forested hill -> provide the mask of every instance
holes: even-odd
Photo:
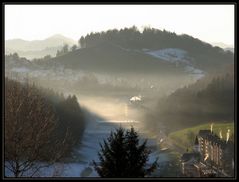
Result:
[[[48,60],[48,64],[54,66],[54,64],[62,65],[68,68],[73,69],[77,69],[100,72],[102,71],[106,71],[110,73],[119,72],[119,73],[124,72],[133,72],[135,73],[140,72],[147,73],[156,72],[160,71],[160,73],[165,73],[169,72],[170,73],[174,72],[175,74],[184,70],[174,67],[176,66],[169,63],[138,51],[130,51],[115,45],[109,43],[99,44],[101,45],[85,48],[70,52],[67,54]]]
[[[166,98],[159,100],[157,107],[146,117],[149,125],[153,125],[152,124],[160,126],[160,123],[162,123],[171,130],[176,130],[197,125],[202,123],[215,122],[234,121],[234,73],[228,73],[223,75],[217,76],[210,80],[206,80],[207,78],[200,80],[194,84],[177,90]]]
[[[141,32],[134,26],[131,28],[127,28],[119,30],[109,30],[105,32],[93,33],[89,34],[84,37],[82,36],[79,41],[81,46],[86,48],[98,45],[104,42],[110,42],[125,48],[128,49],[135,49],[140,50],[144,49],[155,50],[170,48],[178,48],[184,50],[188,52],[190,57],[193,57],[195,63],[198,68],[210,69],[221,64],[229,63],[233,63],[233,54],[229,51],[225,51],[221,48],[213,46],[209,44],[186,34],[178,35],[175,33],[164,30],[162,31],[158,29],[150,28],[146,28]]]
[[[155,72],[159,73],[166,72],[170,73],[175,72],[180,72],[187,67],[186,69],[196,69],[205,72],[209,72],[222,69],[226,64],[233,64],[234,54],[229,51],[225,51],[219,47],[215,47],[198,39],[192,37],[188,35],[178,35],[174,33],[151,28],[146,28],[142,31],[140,31],[135,27],[118,30],[109,30],[104,32],[92,33],[80,38],[79,41],[81,48],[66,52],[61,55],[44,62],[48,65],[60,65],[67,68],[94,71],[115,72],[119,71],[140,72]]]

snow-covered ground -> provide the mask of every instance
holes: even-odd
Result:
[[[187,56],[187,52],[185,50],[174,48],[169,48],[165,49],[162,49],[154,51],[146,51],[145,53],[153,56],[157,58],[159,58],[163,60],[168,61],[172,63],[180,62],[185,63],[191,63],[189,62],[190,58]]]
[[[181,49],[175,48],[166,48],[168,49],[153,50],[155,51],[147,50],[143,49],[142,51],[146,54],[147,54],[165,61],[175,64],[178,66],[180,65],[184,67],[185,72],[191,75],[196,79],[199,79],[203,77],[204,76],[204,72],[203,71],[199,69],[194,67],[192,63],[193,58],[192,58],[188,55],[187,51]]]

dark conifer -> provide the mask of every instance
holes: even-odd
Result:
[[[96,172],[102,177],[112,177],[110,178],[118,177],[116,178],[125,177],[144,177],[150,174],[156,169],[157,165],[157,161],[156,161],[148,167],[146,167],[150,151],[146,146],[147,142],[146,140],[141,144],[139,144],[139,136],[132,126],[131,130],[126,130],[122,128],[117,129],[114,133],[112,132],[107,140],[104,140],[104,145],[100,144],[102,150],[98,153],[100,161],[98,165],[94,160],[93,162]]]

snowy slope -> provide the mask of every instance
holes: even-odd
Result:
[[[145,53],[153,56],[157,58],[159,58],[163,60],[168,61],[172,63],[178,62],[187,63],[189,64],[190,63],[190,59],[187,55],[187,52],[185,50],[174,48],[170,48],[166,49],[162,49],[154,51],[146,51]]]
[[[183,66],[186,73],[190,74],[191,75],[196,79],[199,79],[203,77],[204,76],[204,72],[201,70],[193,66],[193,58],[192,58],[189,56],[187,51],[181,49],[175,48],[166,48],[168,49],[163,49],[151,51],[146,49],[143,49],[144,53],[160,59],[171,63],[176,64],[176,66]]]

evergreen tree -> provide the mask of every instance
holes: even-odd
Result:
[[[150,151],[146,146],[147,142],[146,140],[141,144],[139,144],[139,136],[135,131],[133,127],[129,130],[125,130],[121,127],[114,132],[115,133],[111,132],[110,137],[106,140],[104,140],[104,145],[100,144],[102,150],[98,153],[100,162],[99,161],[99,166],[94,160],[93,162],[96,172],[102,177],[144,177],[152,172],[156,169],[157,165],[157,160],[146,169],[146,165]]]
[[[71,51],[75,51],[77,49],[77,45],[73,45],[71,48]]]

